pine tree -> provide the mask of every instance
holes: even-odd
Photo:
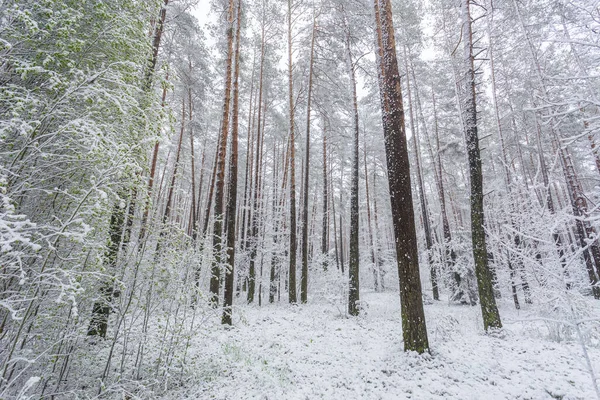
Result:
[[[233,27],[234,13],[234,0],[229,1],[227,16],[227,46],[226,59],[225,86],[219,148],[218,146],[217,170],[215,188],[215,198],[213,232],[213,258],[210,283],[211,302],[215,307],[219,302],[219,298],[221,270],[224,215],[224,195],[225,173],[225,166],[230,110],[232,78],[233,39],[234,31]]]
[[[469,8],[471,0],[463,0],[461,4],[463,23],[463,53],[466,72],[465,76],[466,88],[464,95],[463,117],[468,156],[471,190],[470,194],[471,220],[471,229],[472,245],[479,296],[485,330],[502,327],[502,326],[493,291],[492,278],[488,265],[488,257],[486,243],[486,235],[484,225],[483,192],[483,176],[478,134],[476,99],[476,88],[471,21]]]
[[[392,20],[392,9],[390,0],[375,0],[375,11],[379,58],[380,87],[387,166],[398,267],[404,347],[405,351],[414,351],[421,353],[428,351],[429,347],[422,298],[419,270],[417,242],[412,201],[412,194],[402,101],[401,85],[396,54],[394,30]]]
[[[296,268],[297,246],[297,234],[296,229],[297,225],[296,216],[296,203],[295,166],[295,140],[294,117],[294,102],[292,68],[292,0],[288,0],[288,33],[287,37],[288,41],[288,86],[289,90],[288,94],[289,102],[289,124],[290,146],[290,156],[289,160],[290,166],[290,223],[289,227],[290,233],[289,256],[289,273],[288,277],[289,297],[289,302],[293,304],[297,302],[296,285]]]
[[[348,269],[349,275],[348,306],[348,313],[354,316],[358,315],[360,311],[360,288],[359,283],[360,271],[359,264],[360,260],[359,253],[359,161],[359,120],[355,70],[356,67],[353,58],[351,46],[351,34],[342,5],[342,16],[345,35],[344,39],[347,67],[350,80],[352,103],[353,143],[352,156],[353,154],[352,169],[352,178],[350,198],[350,229]]]
[[[235,256],[236,228],[237,191],[238,177],[238,125],[239,103],[239,88],[241,25],[242,9],[242,1],[237,1],[236,25],[234,63],[233,94],[232,121],[231,144],[228,189],[227,216],[226,222],[227,228],[227,259],[228,265],[225,274],[224,297],[222,324],[232,325],[232,310],[234,287]],[[230,0],[230,7],[233,7],[234,0]]]

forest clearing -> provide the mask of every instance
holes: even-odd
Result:
[[[483,334],[480,312],[474,307],[453,306],[437,303],[425,306],[432,355],[426,357],[404,352],[400,342],[400,313],[397,292],[365,293],[367,312],[357,319],[345,316],[333,302],[325,301],[302,308],[293,306],[283,307],[242,308],[232,330],[216,329],[192,345],[190,360],[194,373],[186,377],[180,388],[167,391],[166,399],[224,399],[245,398],[268,399],[492,399],[592,399],[595,395],[580,346],[573,342],[557,341],[551,324],[530,320],[528,310],[517,311],[509,304],[500,304],[505,329],[500,338]],[[600,365],[600,351],[596,347],[589,353],[593,364]],[[213,318],[214,325],[220,322]]]

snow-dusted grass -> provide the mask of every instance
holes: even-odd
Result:
[[[425,306],[432,355],[421,356],[403,351],[402,344],[398,293],[383,293],[363,293],[362,297],[367,305],[366,315],[356,318],[345,318],[336,307],[329,304],[311,304],[295,306],[269,305],[260,308],[245,306],[236,309],[234,327],[227,329],[219,326],[216,313],[210,326],[203,326],[204,336],[198,336],[192,344],[187,380],[183,387],[170,389],[165,398],[175,399],[449,399],[594,399],[595,395],[579,343],[567,341],[558,342],[550,340],[543,322],[515,322],[526,317],[527,309],[519,315],[508,303],[500,308],[505,325],[504,334],[492,336],[483,334],[479,307],[453,306],[440,302]],[[600,370],[600,348],[588,348],[593,366]]]

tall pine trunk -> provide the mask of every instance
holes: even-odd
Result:
[[[296,268],[297,246],[297,237],[296,204],[295,163],[295,140],[294,117],[293,83],[292,68],[292,0],[288,0],[288,83],[289,91],[288,95],[289,99],[290,159],[290,234],[289,257],[289,270],[288,285],[289,303],[297,303],[296,284]]]
[[[476,90],[471,21],[469,8],[471,0],[462,0],[461,4],[463,23],[463,53],[466,72],[466,88],[464,96],[463,118],[469,166],[470,182],[471,231],[474,262],[483,321],[485,330],[492,328],[501,328],[502,326],[494,295],[492,280],[492,275],[489,269],[484,222],[482,163],[480,153],[477,121]]]
[[[223,324],[232,325],[232,308],[234,289],[234,278],[236,230],[237,188],[238,168],[238,125],[239,103],[239,84],[240,62],[240,40],[242,4],[241,0],[237,0],[237,7],[236,42],[234,57],[235,70],[234,71],[233,94],[231,146],[229,172],[227,214],[227,259],[228,265],[225,273],[224,296],[224,304],[222,319]],[[234,0],[230,0],[230,7],[233,7]]]
[[[190,210],[190,219],[191,219],[189,228],[193,242],[195,243],[197,236],[198,221],[197,220],[197,209],[196,204],[197,200],[196,196],[195,163],[194,146],[193,123],[193,118],[192,91],[190,87],[188,90],[189,126],[190,137],[191,161],[191,184],[192,200]],[[191,63],[190,61],[190,73],[192,72]]]
[[[254,98],[255,100],[254,92],[256,55],[256,51],[253,52],[252,71],[250,89],[250,98],[247,125],[247,135],[248,141],[246,153],[245,172],[242,211],[242,217],[240,226],[241,240],[240,246],[243,251],[246,247],[246,239],[247,235],[246,222],[249,218],[249,214],[248,206],[251,188],[251,170],[253,163],[253,145],[254,141],[253,134],[253,124]]]
[[[352,179],[350,195],[350,228],[349,251],[349,262],[348,266],[349,276],[348,305],[348,313],[354,316],[358,315],[360,311],[359,260],[359,206],[358,202],[359,180],[359,123],[358,106],[356,85],[355,68],[351,50],[351,40],[350,29],[346,21],[346,16],[343,14],[345,33],[345,41],[346,61],[348,72],[350,79],[353,111],[352,115],[353,123],[353,145],[352,152],[353,156],[352,167]]]
[[[311,108],[313,81],[314,52],[316,29],[316,16],[313,20],[310,54],[308,84],[306,133],[305,158],[304,166],[303,199],[302,224],[302,242],[301,257],[302,261],[301,272],[301,278],[300,295],[302,303],[306,303],[308,295],[308,253],[309,249],[308,242],[308,203],[309,181],[310,145]]]
[[[262,139],[263,97],[263,87],[266,39],[265,36],[265,23],[263,14],[263,21],[261,31],[261,42],[258,99],[257,110],[258,108],[257,126],[255,148],[253,183],[254,187],[252,191],[253,196],[251,202],[252,214],[251,212],[249,234],[246,242],[250,246],[247,297],[247,302],[251,304],[254,300],[256,283],[256,260],[258,248],[258,227],[259,223],[258,219],[259,197],[259,178],[261,170]]]
[[[228,133],[229,127],[229,118],[231,97],[232,73],[233,35],[234,4],[233,0],[230,0],[227,15],[227,42],[224,101],[222,115],[222,123],[220,135],[220,141],[217,160],[217,170],[215,186],[215,199],[213,229],[213,258],[211,270],[210,285],[210,300],[213,306],[217,306],[219,302],[220,280],[221,271],[224,215],[224,197],[225,165]]]
[[[404,346],[405,351],[414,351],[421,353],[428,351],[429,347],[423,306],[421,285],[419,273],[418,254],[410,178],[410,170],[406,139],[400,77],[396,52],[395,38],[392,17],[391,0],[375,0],[375,13],[378,38],[379,63],[380,63],[379,77],[387,167],[398,270]]]
[[[323,120],[323,147],[322,151],[323,163],[323,187],[322,210],[322,225],[321,248],[321,252],[323,259],[323,268],[325,272],[328,266],[329,238],[329,223],[328,192],[328,182],[327,159],[327,133],[325,120]]]

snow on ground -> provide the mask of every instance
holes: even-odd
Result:
[[[397,293],[362,293],[368,307],[366,315],[356,318],[347,318],[332,304],[312,304],[297,306],[268,305],[261,307],[243,307],[236,309],[235,326],[230,329],[220,328],[216,314],[210,326],[203,326],[204,335],[195,339],[191,351],[192,367],[185,386],[168,391],[166,398],[177,399],[456,399],[595,399],[595,395],[579,344],[575,342],[554,342],[544,336],[543,324],[512,322],[521,317],[509,304],[502,305],[500,310],[505,323],[504,337],[496,337],[483,334],[479,307],[453,306],[440,302],[425,306],[432,355],[421,356],[404,352],[402,347],[399,297]],[[600,373],[600,348],[590,348],[589,352],[596,370]]]

